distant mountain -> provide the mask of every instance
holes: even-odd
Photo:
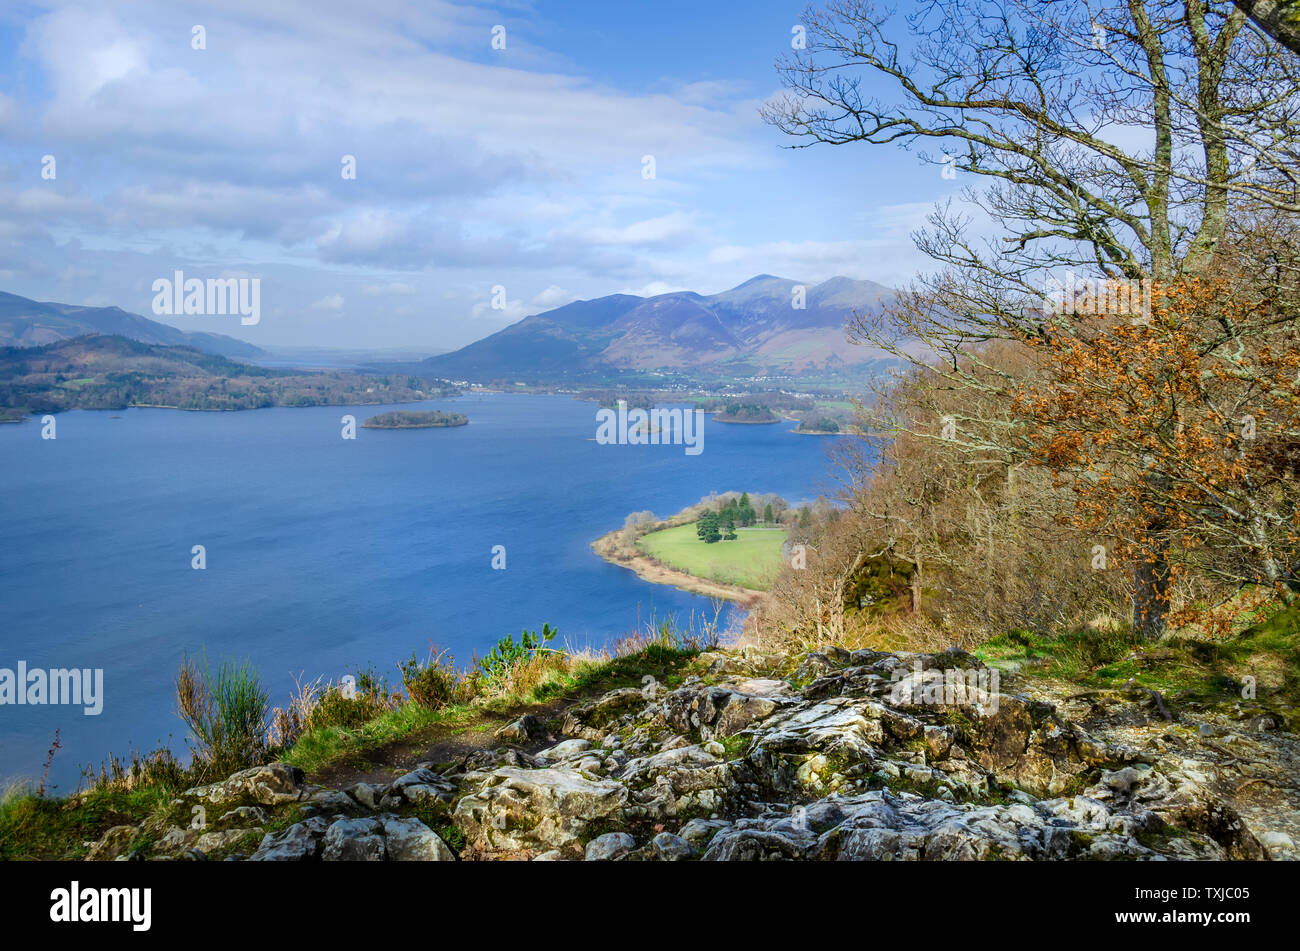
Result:
[[[152,345],[192,347],[207,353],[239,359],[254,359],[266,356],[265,350],[225,335],[203,332],[185,332],[153,320],[124,311],[116,307],[91,307],[36,301],[0,291],[0,346],[31,347],[44,345],[88,334],[116,335]]]
[[[426,373],[453,379],[489,380],[496,379],[544,380],[585,378],[624,371],[671,371],[732,376],[777,375],[801,376],[840,371],[880,359],[878,352],[848,343],[845,332],[846,320],[855,313],[875,312],[894,291],[873,282],[839,277],[814,285],[762,274],[730,290],[709,297],[686,291],[647,297],[620,294],[573,303],[527,318],[456,351],[426,359],[421,365]],[[802,287],[804,308],[796,308],[795,288]]]

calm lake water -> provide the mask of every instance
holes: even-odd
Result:
[[[793,502],[833,492],[828,440],[790,435],[793,423],[740,426],[706,422],[704,452],[689,457],[680,446],[614,446],[595,443],[595,404],[561,396],[487,394],[398,406],[282,408],[232,413],[196,413],[148,409],[60,414],[55,441],[42,440],[38,421],[0,428],[0,668],[103,668],[105,702],[100,716],[85,716],[79,707],[0,706],[0,780],[39,778],[57,727],[62,745],[49,775],[59,794],[73,791],[82,765],[162,743],[183,754],[185,729],[175,714],[172,682],[186,653],[251,660],[278,704],[286,699],[296,675],[333,678],[370,663],[397,682],[396,661],[437,644],[465,664],[505,634],[550,623],[571,646],[605,644],[657,615],[683,618],[710,607],[704,598],[646,582],[592,554],[589,543],[639,509],[670,515],[713,490],[776,491]],[[466,413],[471,425],[452,429],[389,431],[358,429],[355,442],[340,438],[340,417],[423,407]],[[506,546],[506,571],[491,569],[494,545]],[[206,570],[190,568],[194,545],[206,546]]]

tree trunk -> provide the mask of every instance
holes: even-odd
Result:
[[[1166,617],[1170,601],[1167,544],[1161,541],[1153,541],[1152,546],[1135,568],[1134,576],[1133,623],[1134,632],[1143,640],[1154,640],[1163,635],[1167,625]]]
[[[917,555],[914,562],[914,569],[911,580],[911,612],[914,614],[919,613],[921,608],[921,557]]]
[[[1293,52],[1300,53],[1300,5],[1293,0],[1236,0],[1236,5],[1250,16],[1259,27]]]

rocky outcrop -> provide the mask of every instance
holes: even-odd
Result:
[[[338,818],[333,821],[317,816],[295,824],[275,835],[267,834],[250,859],[257,861],[306,861],[318,859],[325,861],[455,861],[455,855],[441,838],[419,820],[390,815],[364,818]]]
[[[1207,760],[1175,755],[1135,727],[1148,713],[1126,712],[1123,730],[1095,731],[1067,714],[1073,702],[1004,674],[996,690],[956,692],[936,688],[953,669],[973,683],[990,673],[975,657],[959,651],[912,654],[826,649],[798,658],[749,650],[701,655],[693,677],[669,690],[658,684],[616,690],[567,710],[549,725],[560,732],[545,749],[546,726],[526,715],[496,733],[496,747],[477,750],[452,763],[419,763],[387,783],[359,782],[339,790],[310,785],[295,768],[272,763],[187,792],[172,805],[182,820],[198,807],[220,815],[209,825],[114,827],[91,849],[94,858],[145,857],[131,843],[152,841],[150,858],[240,857],[260,861],[448,861],[460,857],[590,861],[1240,859],[1296,857],[1289,828],[1263,828],[1239,810]],[[1168,724],[1162,719],[1153,727],[1168,738]]]
[[[248,800],[264,805],[275,805],[297,801],[303,797],[305,790],[302,771],[296,767],[280,763],[274,763],[241,771],[219,782],[186,790],[184,796],[219,805]]]
[[[532,848],[561,848],[577,842],[591,824],[621,816],[628,799],[627,787],[615,781],[602,781],[587,777],[576,767],[545,767],[530,769],[505,767],[490,772],[475,784],[477,788],[458,802],[453,817],[456,824],[468,838],[490,850],[518,850]]]
[[[86,858],[90,861],[103,861],[114,860],[124,856],[131,844],[139,836],[140,830],[137,826],[127,825],[118,825],[110,828],[103,834],[99,840],[90,845]]]

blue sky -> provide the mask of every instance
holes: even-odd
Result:
[[[757,117],[760,104],[780,90],[774,62],[788,47],[802,6],[780,2],[613,4],[607,2],[453,3],[442,0],[226,0],[220,3],[128,0],[111,4],[10,3],[0,18],[0,289],[44,300],[116,306],[151,316],[152,282],[181,268],[188,277],[250,276],[261,279],[262,320],[254,327],[221,317],[167,318],[178,327],[231,334],[261,345],[444,350],[461,346],[525,316],[578,298],[684,289],[715,293],[762,272],[814,283],[839,274],[896,285],[926,265],[908,238],[936,202],[957,196],[961,186],[912,154],[888,147],[785,149],[788,140]],[[343,155],[356,158],[356,180],[340,176]],[[506,287],[506,310],[489,306],[496,285]],[[192,26],[204,27],[206,49],[192,49]],[[505,26],[506,49],[491,48],[495,25]],[[40,175],[45,155],[55,158],[55,179]],[[645,155],[654,156],[655,178],[641,174]]]

